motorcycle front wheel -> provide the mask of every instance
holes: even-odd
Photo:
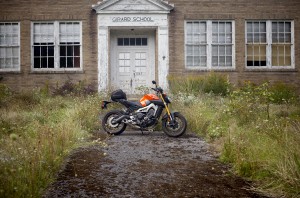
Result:
[[[163,119],[162,122],[162,128],[163,130],[168,136],[173,137],[178,137],[184,134],[186,130],[187,126],[187,122],[184,116],[177,112],[175,113],[174,114],[174,121],[170,121],[169,119]]]
[[[122,133],[126,128],[127,125],[126,124],[121,122],[122,123],[113,123],[112,121],[117,118],[121,116],[122,115],[120,111],[114,110],[107,113],[102,120],[102,126],[105,131],[109,134],[114,135],[118,135]]]

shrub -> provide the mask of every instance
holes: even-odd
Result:
[[[216,95],[226,96],[230,91],[231,87],[231,85],[228,79],[225,75],[212,72],[211,72],[204,78],[203,83],[203,92],[206,93],[212,93]]]
[[[176,94],[181,93],[187,93],[193,95],[197,95],[202,89],[203,81],[203,77],[199,76],[184,76],[177,77],[179,76],[173,76],[171,75],[168,77],[170,89],[172,93]]]
[[[91,83],[86,85],[85,81],[79,81],[77,84],[72,82],[69,80],[68,80],[61,86],[57,86],[54,90],[53,94],[56,95],[64,96],[69,95],[82,96],[89,95],[97,93],[96,87],[95,84]]]
[[[236,117],[239,125],[257,121],[260,118],[267,119],[269,115],[269,101],[270,93],[268,90],[268,84],[266,83],[259,86],[256,86],[249,82],[247,82],[242,88],[234,91],[230,94],[228,106],[228,113],[231,115]]]
[[[203,136],[208,140],[212,142],[215,147],[221,154],[220,159],[225,162],[231,163],[234,171],[241,176],[249,178],[255,181],[259,181],[260,186],[260,190],[264,190],[288,197],[299,197],[300,193],[300,127],[299,116],[300,108],[296,100],[297,96],[295,92],[288,86],[280,84],[271,85],[270,83],[264,83],[259,85],[255,85],[250,82],[246,82],[241,88],[230,92],[229,96],[216,96],[212,94],[197,94],[196,96],[189,93],[177,94],[176,107],[187,119],[189,129]],[[285,116],[278,116],[278,113],[279,113]],[[180,80],[177,85],[180,86]]]
[[[296,89],[294,86],[290,85],[280,82],[273,84],[270,88],[271,94],[270,96],[273,103],[279,104],[288,103],[293,103],[297,101],[298,97],[296,93]]]
[[[197,76],[193,75],[184,77],[182,76],[178,77],[172,76],[172,75],[168,77],[170,86],[172,93],[176,94],[181,92],[196,95],[200,93],[200,92],[205,93],[211,93],[215,95],[218,95],[225,96],[229,93],[231,89],[231,85],[226,75],[221,74],[212,72],[208,74],[203,76]]]
[[[0,108],[3,104],[4,105],[5,100],[11,95],[11,91],[9,89],[6,85],[0,83]]]

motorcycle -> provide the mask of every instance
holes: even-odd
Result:
[[[128,101],[126,94],[120,89],[117,90],[111,93],[111,101],[102,101],[102,109],[106,109],[108,105],[113,102],[120,103],[127,108],[123,110],[112,110],[107,113],[102,120],[102,126],[104,130],[109,134],[116,135],[122,134],[128,125],[132,127],[140,129],[143,134],[143,131],[152,131],[158,123],[158,121],[162,114],[165,108],[166,112],[161,120],[162,124],[162,129],[165,134],[172,137],[178,137],[184,134],[186,130],[187,126],[187,122],[184,116],[178,112],[171,112],[168,106],[171,102],[170,98],[164,93],[162,88],[157,86],[156,81],[152,81],[156,88],[151,88],[157,94],[146,94],[141,98],[139,102]]]

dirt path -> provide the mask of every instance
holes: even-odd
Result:
[[[215,158],[208,150],[208,145],[200,138],[190,135],[180,138],[170,138],[159,132],[154,132],[149,135],[143,135],[139,132],[126,132],[119,136],[110,137],[107,141],[108,146],[105,148],[95,146],[88,148],[80,149],[72,155],[59,175],[57,181],[49,188],[44,197],[132,197],[220,197],[263,197],[250,190],[251,186],[243,180],[231,174],[228,167],[218,162]]]

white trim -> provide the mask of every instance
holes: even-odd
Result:
[[[157,62],[158,73],[158,82],[161,87],[168,88],[167,77],[169,70],[169,39],[168,14],[143,14],[143,17],[149,17],[153,20],[149,21],[135,22],[126,21],[112,22],[112,19],[117,16],[120,17],[139,17],[139,14],[131,14],[98,14],[98,79],[98,91],[105,91],[109,88],[110,82],[110,72],[109,68],[110,52],[110,29],[137,29],[142,30],[157,29],[156,40],[156,45],[157,52],[155,53]]]
[[[10,24],[14,23],[18,24],[18,45],[16,46],[12,46],[6,45],[0,46],[1,47],[16,47],[20,48],[18,50],[19,58],[18,56],[19,64],[18,63],[17,68],[0,68],[0,73],[3,72],[20,72],[21,70],[21,40],[20,36],[21,28],[20,22],[9,21],[5,21],[5,22],[0,21],[0,23],[4,23],[4,24],[6,23]]]
[[[34,72],[60,72],[79,71],[83,71],[83,54],[82,50],[83,46],[82,39],[82,21],[78,21],[72,20],[73,21],[65,20],[56,20],[54,21],[32,21],[31,24],[31,71]],[[80,45],[79,43],[80,49],[80,67],[78,68],[60,68],[60,63],[59,65],[60,59],[60,52],[59,43],[60,45],[59,38],[59,24],[62,23],[69,23],[67,22],[79,23],[80,39]],[[33,46],[34,42],[34,34],[33,36],[34,28],[33,30],[35,22],[36,23],[53,23],[54,27],[54,68],[34,68],[34,50]]]
[[[126,1],[124,0],[102,0],[104,1],[100,2],[96,5],[92,5],[92,9],[96,11],[97,14],[118,14],[116,13],[123,14],[129,14],[127,13],[136,14],[147,14],[145,13],[152,14],[165,14],[170,13],[170,11],[174,9],[174,5],[172,4],[168,4],[167,2],[160,0],[144,0],[144,1],[154,5],[155,6],[159,8],[154,10],[149,10],[145,9],[145,10],[136,9],[131,9],[127,10],[124,8],[125,9],[113,10],[106,10],[110,7],[122,1]]]
[[[100,19],[100,15],[98,15],[98,62],[98,90],[101,91],[105,91],[108,89],[109,81],[109,69],[108,65],[109,59],[109,34],[109,30],[108,26],[100,26],[101,23],[99,17]]]

